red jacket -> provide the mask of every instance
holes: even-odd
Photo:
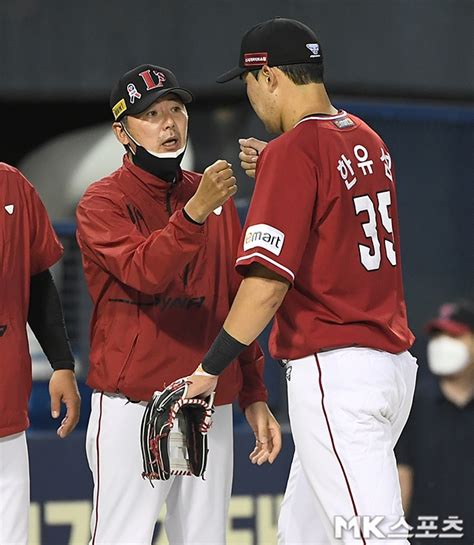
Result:
[[[142,170],[125,157],[121,168],[88,188],[77,208],[77,239],[82,252],[84,270],[94,308],[91,324],[91,342],[90,365],[87,383],[97,390],[120,393],[134,400],[148,400],[153,393],[180,377],[190,374],[201,360],[221,328],[240,282],[233,265],[241,230],[235,206],[231,200],[225,204],[221,214],[212,213],[203,226],[193,224],[184,217],[182,209],[198,187],[202,175],[184,171],[177,184],[170,184]],[[238,396],[242,409],[256,401],[266,401],[267,394],[263,381],[263,355],[258,345],[254,343],[220,376],[216,396],[216,405],[231,403]]]

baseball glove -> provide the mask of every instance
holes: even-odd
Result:
[[[207,434],[212,422],[213,405],[214,393],[205,399],[196,398],[186,399],[188,384],[187,379],[178,379],[161,392],[155,392],[144,413],[141,426],[141,445],[144,471],[141,476],[150,480],[168,480],[171,475],[186,475],[203,476],[206,468],[208,453],[208,443]]]

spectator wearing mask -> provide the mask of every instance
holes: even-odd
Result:
[[[445,304],[440,308],[438,316],[427,324],[429,339],[427,347],[427,357],[429,368],[436,379],[434,388],[421,388],[417,390],[410,417],[396,449],[405,515],[409,524],[414,527],[412,544],[425,543],[427,537],[457,537],[457,543],[473,544],[474,540],[474,369],[474,307],[471,301],[464,300],[456,304]]]

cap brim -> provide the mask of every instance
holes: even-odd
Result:
[[[167,89],[164,93],[163,91],[160,96],[162,96],[166,94],[172,93],[177,95],[182,99],[183,103],[191,103],[194,99],[194,97],[191,92],[186,89],[182,88],[169,88],[171,89]]]
[[[248,69],[249,68],[236,67],[232,69],[219,76],[216,80],[217,83],[224,83],[236,78],[240,76],[245,73]]]
[[[157,100],[162,97],[168,94],[174,94],[178,96],[185,104],[192,102],[194,98],[191,92],[186,89],[179,87],[171,87],[173,88],[157,89],[154,93],[149,92],[146,97],[145,97],[136,104],[137,108],[130,107],[125,111],[125,115],[131,115],[138,114],[146,110],[150,106]]]
[[[470,331],[469,327],[465,324],[451,320],[447,319],[436,319],[431,321],[426,324],[426,330],[430,333],[438,331],[447,333],[454,336],[459,336],[469,332]]]

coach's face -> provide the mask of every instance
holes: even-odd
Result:
[[[270,133],[278,134],[282,132],[281,121],[278,105],[278,85],[274,70],[266,66],[256,73],[247,72],[241,77],[245,81],[247,94],[250,103],[256,114],[263,123],[267,131]]]
[[[156,153],[174,152],[184,147],[187,141],[188,123],[188,114],[185,106],[178,96],[170,93],[160,98],[144,111],[134,116],[128,116],[126,122],[126,129],[140,145],[149,151]],[[128,137],[120,123],[114,123],[114,129],[118,139],[122,144],[131,146],[135,150],[135,144]]]

